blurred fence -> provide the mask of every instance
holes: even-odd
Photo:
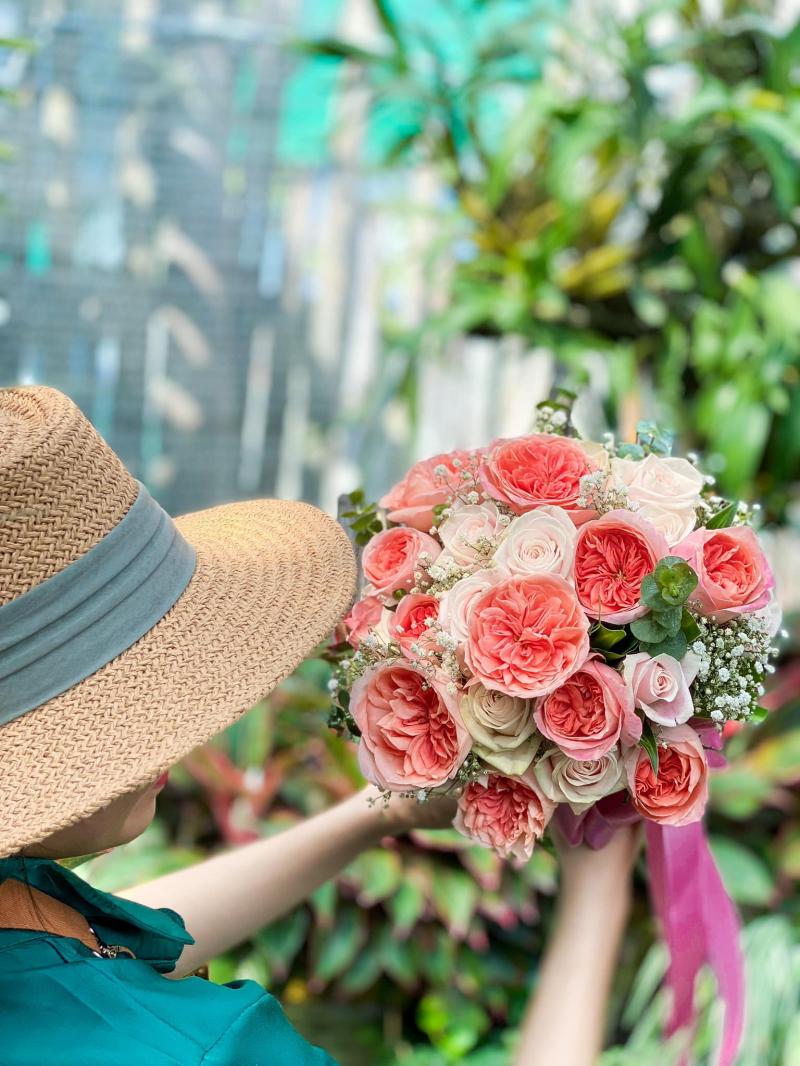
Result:
[[[362,163],[363,125],[352,97],[345,116],[335,86],[339,65],[293,57],[284,41],[303,32],[369,32],[365,6],[357,2],[302,4],[297,0],[246,5],[134,0],[118,5],[32,0],[0,5],[0,35],[29,37],[37,46],[33,54],[9,53],[0,69],[3,87],[17,91],[17,105],[5,105],[4,125],[17,156],[4,170],[6,208],[0,218],[0,384],[44,382],[64,389],[77,401],[127,462],[174,513],[258,493],[303,497],[333,509],[337,495],[365,478],[376,492],[405,462],[409,452],[427,453],[528,426],[532,407],[550,385],[550,356],[477,339],[464,340],[442,363],[423,362],[416,385],[423,398],[416,426],[395,397],[402,368],[380,344],[380,319],[386,310],[406,325],[420,321],[433,297],[424,287],[418,249],[437,214],[440,192],[426,172],[371,173]],[[418,210],[406,218],[384,208],[402,198]]]

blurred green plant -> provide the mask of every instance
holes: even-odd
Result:
[[[800,305],[795,298],[800,270],[798,227],[800,223],[800,81],[797,77],[800,25],[787,26],[775,17],[772,4],[730,0],[716,19],[693,0],[645,2],[631,19],[603,4],[564,8],[560,20],[551,6],[464,1],[446,5],[454,27],[449,37],[405,16],[400,3],[372,0],[380,32],[374,48],[330,38],[301,45],[308,52],[349,61],[365,74],[374,115],[393,114],[395,137],[386,143],[382,162],[434,165],[450,206],[438,216],[428,262],[441,308],[412,333],[387,323],[387,337],[412,360],[461,333],[516,334],[550,350],[578,381],[590,377],[600,352],[612,376],[611,421],[623,399],[645,408],[703,450],[726,495],[765,498],[771,518],[783,518],[800,466]]]

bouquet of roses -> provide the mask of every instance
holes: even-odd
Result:
[[[486,448],[448,453],[418,463],[375,507],[356,495],[346,515],[362,548],[363,594],[344,621],[331,688],[334,703],[331,724],[358,739],[359,763],[366,778],[387,792],[413,793],[423,803],[432,791],[458,794],[457,830],[504,855],[526,859],[554,813],[568,840],[602,844],[616,824],[639,818],[658,827],[684,827],[700,821],[707,803],[709,766],[716,762],[725,724],[756,719],[779,620],[770,568],[751,524],[754,508],[720,498],[693,458],[671,457],[669,438],[651,424],[641,424],[636,443],[582,441],[572,428],[569,400],[556,399],[539,406],[535,433],[495,441]],[[663,853],[663,839],[652,839],[651,853]]]

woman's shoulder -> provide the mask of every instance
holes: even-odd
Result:
[[[332,1059],[306,1042],[293,1028],[276,1000],[253,980],[220,985],[196,977],[173,981],[156,972],[149,963],[129,958],[106,959],[87,955],[80,944],[44,934],[18,934],[13,943],[3,943],[4,934],[0,931],[0,1046],[4,1048],[3,1066],[40,1066],[44,1063],[57,1063],[61,1066],[85,1066],[89,1062],[110,1066],[252,1066],[269,1062],[289,1066],[332,1066]]]

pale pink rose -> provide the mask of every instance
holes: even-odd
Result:
[[[663,508],[656,505],[643,505],[635,512],[640,516],[648,521],[662,534],[670,547],[678,543],[686,537],[694,530],[697,519],[696,508],[691,506],[683,510],[675,508]]]
[[[361,733],[358,750],[360,768],[367,779],[380,787],[394,791],[440,786],[452,778],[470,750],[471,738],[459,715],[456,696],[448,692],[448,679],[443,676],[430,677],[413,663],[397,660],[370,668],[352,685],[350,711]]]
[[[411,594],[403,597],[389,622],[389,631],[391,639],[400,645],[403,654],[413,657],[412,645],[418,644],[425,648],[436,648],[434,637],[430,627],[426,624],[429,620],[438,621],[439,601],[436,597],[424,594]]]
[[[539,731],[573,759],[588,760],[599,759],[614,747],[621,740],[627,744],[637,743],[641,735],[641,721],[635,713],[632,695],[620,673],[595,656],[587,661],[557,688],[541,698],[537,703],[535,718]]]
[[[479,683],[473,683],[462,693],[459,703],[459,710],[465,726],[473,738],[473,751],[492,767],[507,775],[518,776],[526,771],[533,759],[541,739],[536,732],[532,702],[487,689]]]
[[[440,604],[440,623],[444,631],[461,643],[467,641],[469,630],[469,621],[474,605],[483,593],[504,579],[503,575],[497,570],[484,569],[462,579],[443,595]]]
[[[375,594],[385,601],[391,600],[393,592],[410,589],[415,584],[415,572],[420,561],[420,556],[426,553],[430,561],[436,559],[441,552],[441,546],[434,538],[413,528],[399,527],[381,531],[367,543],[362,556],[362,569]]]
[[[361,641],[368,633],[372,629],[379,625],[384,608],[380,597],[373,595],[368,595],[355,603],[348,615],[342,620],[347,632],[347,641],[357,650]]]
[[[470,567],[486,555],[476,546],[482,541],[494,542],[502,529],[500,513],[495,503],[490,501],[482,504],[457,506],[439,527],[438,534],[444,546],[446,556],[451,558],[462,567]]]
[[[488,688],[496,689],[508,695],[530,698],[550,692],[585,661],[589,653],[589,623],[571,587],[563,578],[549,574],[535,574],[508,579],[484,592],[473,606],[469,619],[465,659],[470,671]]]
[[[485,847],[492,848],[505,858],[515,857],[521,860],[530,859],[536,840],[540,839],[555,807],[541,792],[532,774],[528,773],[522,777],[512,778],[490,773],[485,779],[470,782],[459,799],[457,813],[453,824],[459,832]]]
[[[598,759],[584,760],[573,759],[557,748],[551,748],[537,761],[534,772],[542,792],[555,804],[567,803],[575,814],[580,814],[600,799],[624,788],[624,763],[619,749],[615,746]]]
[[[640,747],[632,748],[625,753],[625,759],[628,785],[634,807],[646,818],[658,823],[674,826],[683,826],[700,820],[704,813],[708,797],[708,766],[703,746],[696,732],[688,724],[659,730],[657,734],[659,759],[658,774],[654,774],[649,755]]]
[[[554,573],[566,579],[571,579],[577,533],[574,523],[562,508],[544,505],[537,509],[514,519],[503,534],[494,556],[494,565],[509,577],[534,573]]]
[[[755,533],[749,526],[738,526],[724,529],[698,529],[674,548],[674,554],[684,558],[697,573],[699,583],[690,600],[705,615],[712,615],[720,622],[726,621],[740,614],[754,612],[766,607],[770,601],[775,582],[771,569]]]
[[[520,515],[546,504],[562,507],[577,525],[593,516],[595,512],[579,508],[580,480],[584,475],[594,472],[598,467],[579,442],[569,438],[546,434],[534,434],[495,442],[488,451],[479,468],[479,477],[485,491],[493,498],[505,503]]]
[[[613,475],[626,486],[630,500],[644,507],[653,507],[680,511],[693,510],[699,504],[704,482],[702,473],[686,459],[678,457],[666,457],[649,454],[642,460],[613,459],[611,465]]]
[[[627,655],[623,662],[623,676],[632,693],[635,706],[642,709],[650,720],[666,726],[676,726],[687,722],[694,712],[690,688],[697,674],[701,661],[690,650],[680,662],[667,653],[653,656],[643,653]]]
[[[649,609],[640,603],[641,584],[644,577],[653,571],[658,561],[669,554],[669,547],[663,535],[636,513],[621,509],[609,512],[600,518],[585,525],[578,531],[574,569],[575,585],[579,600],[590,616],[615,624],[625,624],[643,615]]]
[[[386,509],[390,522],[411,526],[423,532],[429,532],[434,522],[433,507],[447,503],[448,498],[465,484],[461,479],[462,471],[470,469],[476,452],[454,451],[437,455],[414,464],[407,473],[380,501],[380,506]],[[447,470],[444,476],[435,472],[438,467],[443,467]],[[459,460],[462,465],[459,469],[453,465],[453,460]]]

